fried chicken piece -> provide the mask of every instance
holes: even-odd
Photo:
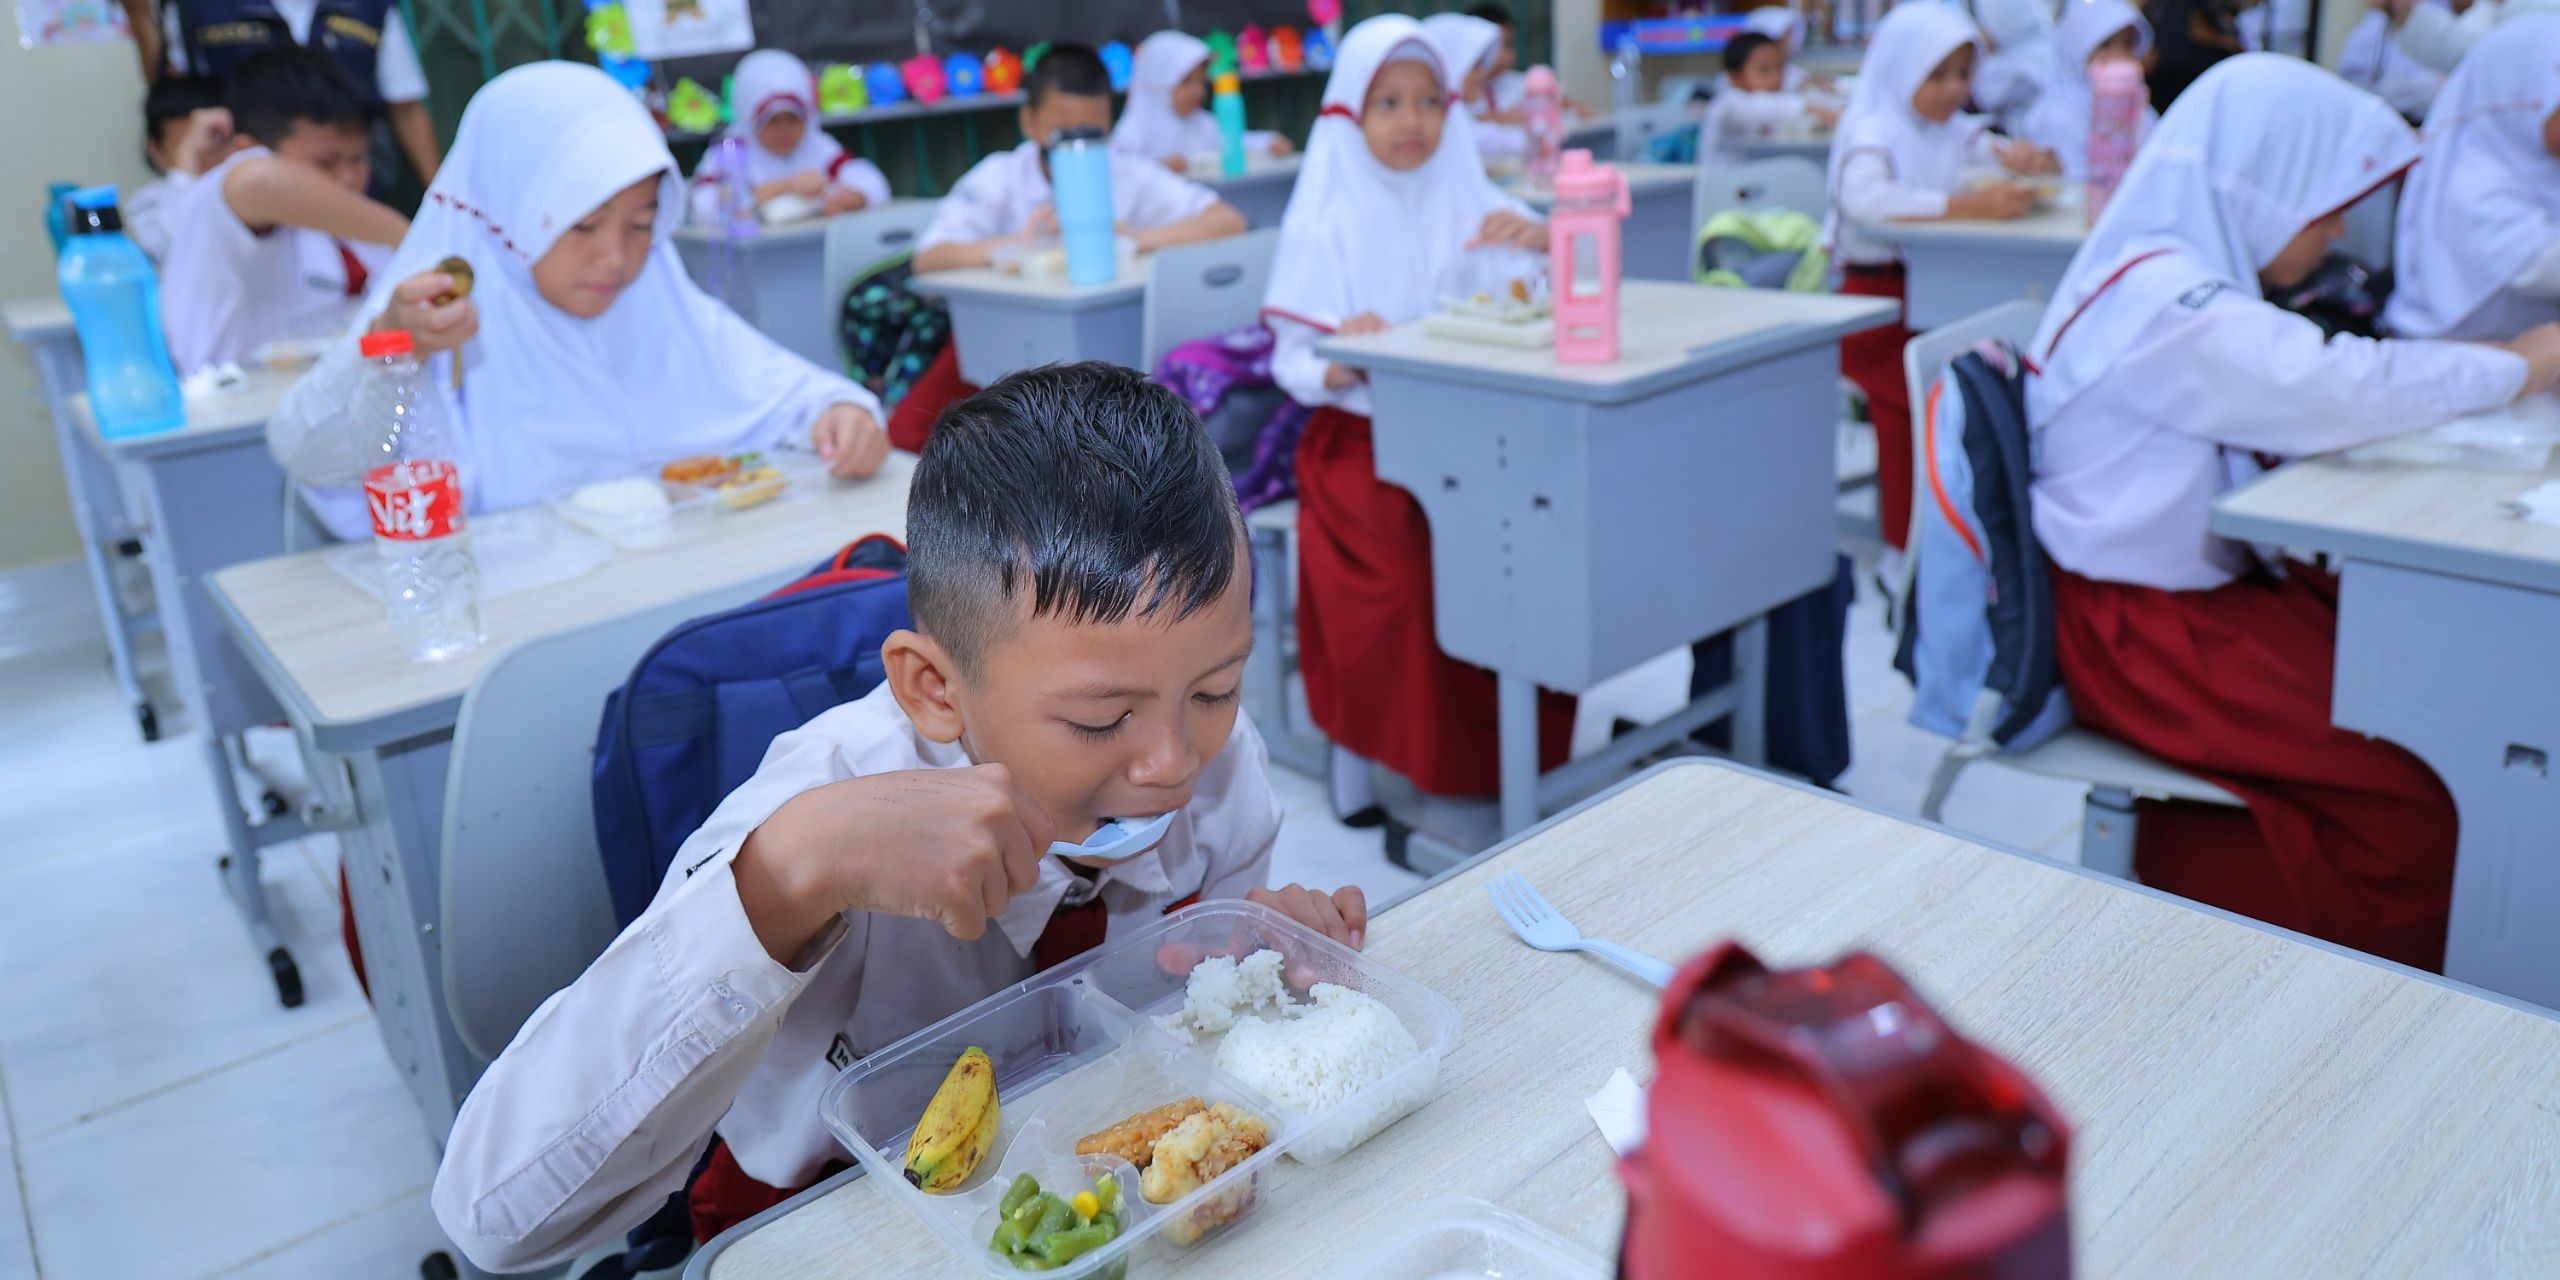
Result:
[[[1177,1201],[1253,1156],[1267,1145],[1270,1133],[1262,1120],[1222,1102],[1183,1121],[1159,1140],[1141,1178],[1141,1193],[1150,1203],[1163,1204]],[[1165,1225],[1164,1237],[1178,1247],[1187,1247],[1209,1231],[1238,1217],[1254,1203],[1255,1181],[1250,1178],[1204,1201]]]
[[[1109,1154],[1118,1155],[1140,1169],[1146,1168],[1151,1161],[1158,1141],[1185,1120],[1208,1109],[1202,1098],[1191,1097],[1131,1116],[1114,1125],[1085,1137],[1076,1144],[1075,1153],[1079,1155]]]

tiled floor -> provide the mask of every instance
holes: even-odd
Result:
[[[381,1045],[336,940],[335,850],[317,838],[269,859],[265,876],[280,928],[300,959],[310,995],[304,1008],[282,1011],[213,873],[220,828],[191,736],[141,745],[109,681],[83,581],[66,567],[0,576],[0,896],[0,1210],[0,1280],[403,1280],[441,1240],[425,1199],[433,1151]],[[1860,600],[1847,649],[1856,763],[1840,784],[1851,794],[1898,811],[1914,809],[1941,743],[1903,723],[1909,700],[1873,599]],[[1331,821],[1318,783],[1283,771],[1274,779],[1290,815],[1275,862],[1278,879],[1328,886],[1356,881],[1379,900],[1419,881],[1382,861],[1378,833],[1350,831]],[[2069,858],[2077,842],[2078,791],[1985,765],[1969,775],[1949,806],[1949,824],[2000,842]],[[1583,737],[1596,742],[1614,715],[1657,716],[1685,699],[1687,656],[1667,654],[1586,698]]]

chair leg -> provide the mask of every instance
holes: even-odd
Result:
[[[1932,772],[1918,813],[1922,820],[1935,823],[1942,820],[1942,811],[1954,784],[1968,765],[1985,753],[1976,745],[1962,740],[1946,749]]]
[[[1294,666],[1294,603],[1289,536],[1285,531],[1254,530],[1249,539],[1254,577],[1253,605],[1254,647],[1246,668],[1245,705],[1262,734],[1273,761],[1316,779],[1326,776],[1325,743],[1320,735],[1301,733],[1294,727],[1289,705],[1288,680]]]
[[[2137,880],[2134,862],[2137,828],[2134,795],[2117,788],[2093,787],[2085,800],[2081,866],[2129,881]]]

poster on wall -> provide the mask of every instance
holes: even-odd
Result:
[[[626,0],[625,7],[637,56],[655,63],[685,57],[740,52],[753,48],[755,39],[748,0]]]
[[[127,40],[131,37],[122,7],[113,0],[16,0],[19,42],[22,48],[75,44],[95,44]]]

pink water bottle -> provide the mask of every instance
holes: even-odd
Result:
[[[2108,58],[2089,68],[2092,102],[2085,194],[2086,217],[2094,225],[2131,164],[2141,139],[2143,108],[2149,97],[2139,62],[2124,58]]]
[[[1554,181],[1555,198],[1549,217],[1550,241],[1551,304],[1554,317],[1556,359],[1566,363],[1608,363],[1618,359],[1622,221],[1630,212],[1630,194],[1624,174],[1614,166],[1595,164],[1588,149],[1576,149],[1563,153]]]
[[[1530,145],[1526,163],[1526,174],[1530,190],[1547,190],[1552,188],[1564,136],[1561,88],[1554,71],[1549,66],[1537,65],[1525,72],[1522,107],[1526,116],[1525,129]]]

